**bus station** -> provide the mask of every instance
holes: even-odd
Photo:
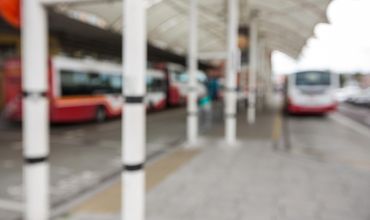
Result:
[[[330,37],[325,30],[334,30],[348,10],[355,9],[347,20],[353,22],[370,8],[366,0],[360,0],[356,3],[345,0],[0,0],[0,220],[172,220],[225,219],[288,220],[292,219],[329,220],[370,220],[370,66],[366,67],[370,54],[370,41],[366,40],[367,32],[357,32],[347,21],[348,35],[359,42],[343,42],[344,36]],[[355,44],[364,55],[362,60],[344,49],[355,51]],[[325,42],[335,49],[329,50],[314,42]],[[321,68],[307,65],[309,59],[321,64]],[[347,58],[348,64],[335,60],[335,55]],[[309,53],[316,46],[317,58]],[[335,41],[343,45],[341,55]]]

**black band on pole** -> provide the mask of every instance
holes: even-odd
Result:
[[[143,103],[144,101],[144,96],[126,96],[125,99],[125,103],[138,104]]]
[[[33,158],[24,158],[26,164],[35,164],[45,162],[48,160],[48,157],[35,157]]]
[[[45,91],[41,91],[37,92],[33,91],[22,91],[22,96],[25,97],[45,97],[47,96],[47,92]]]
[[[144,169],[144,163],[140,163],[142,164],[130,165],[124,165],[123,167],[125,171],[136,171]]]

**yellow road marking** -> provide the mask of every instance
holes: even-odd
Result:
[[[275,115],[273,126],[272,137],[273,141],[279,141],[281,137],[282,131],[281,133],[282,129],[282,118],[281,114],[277,113]]]
[[[199,153],[199,150],[180,149],[167,156],[158,161],[147,168],[147,178],[146,187],[147,191],[149,191],[158,185],[171,174],[188,162],[195,156]]]
[[[173,152],[150,165],[146,169],[146,190],[149,191],[157,186],[171,174],[189,161],[195,156],[199,153],[199,150],[189,150],[179,149]],[[121,181],[118,181],[108,188],[98,193],[91,198],[86,201],[72,210],[71,214],[83,213],[100,214],[109,214],[116,213],[120,212],[121,208]]]

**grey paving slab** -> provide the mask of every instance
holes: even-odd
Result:
[[[271,144],[266,135],[257,135],[250,139],[249,135],[255,131],[268,133],[268,128],[262,128],[271,122],[271,115],[262,119],[264,126],[257,126],[253,132],[250,126],[239,124],[239,139],[243,140],[238,148],[228,148],[213,139],[206,145],[203,152],[187,166],[177,172],[149,194],[147,215],[149,220],[184,219],[264,219],[309,219],[313,220],[340,219],[366,220],[370,219],[370,144],[370,136],[362,135],[339,124],[327,117],[292,117],[287,119],[291,147],[290,151],[272,149]],[[221,133],[222,128],[218,128],[210,137],[214,138]]]
[[[287,118],[286,121],[289,132],[289,138],[292,145],[291,153],[308,156],[311,158],[332,163],[336,163],[355,168],[370,171],[370,130],[368,135],[361,134],[348,127],[342,125],[329,117],[308,117],[296,116]]]
[[[271,143],[264,141],[245,142],[237,148],[220,147],[215,144],[211,144],[196,158],[192,162],[162,183],[159,187],[150,192],[148,198],[148,219],[152,220],[183,219],[221,219],[313,219],[351,219],[366,220],[370,218],[369,204],[370,182],[370,173],[353,169],[343,166],[319,161],[271,150]]]
[[[238,133],[240,142],[237,147],[226,147],[222,141],[223,127],[218,125],[203,141],[202,153],[163,182],[148,194],[147,207],[147,219],[152,220],[181,219],[211,219],[215,220],[232,219],[291,220],[302,219],[313,220],[340,219],[366,220],[370,219],[370,197],[370,172],[367,168],[367,163],[362,163],[360,167],[352,161],[366,161],[370,160],[369,147],[369,137],[361,135],[325,117],[292,118],[288,119],[292,149],[290,151],[273,149],[271,142],[271,132],[273,120],[273,114],[269,113],[259,118],[260,123],[254,126],[248,126],[242,123],[238,124],[239,129]],[[82,217],[78,216],[66,219],[105,219],[106,216],[87,215]],[[112,220],[120,219],[118,214],[109,216]],[[348,160],[339,159],[344,155]]]
[[[121,220],[120,216],[119,214],[105,215],[101,215],[83,214],[80,214],[73,216],[73,219],[76,220]],[[67,216],[65,217],[61,217],[56,220],[68,220],[71,218]]]

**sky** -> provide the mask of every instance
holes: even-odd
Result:
[[[282,53],[278,52],[273,53],[273,60],[274,72],[277,74],[283,74],[290,73],[296,70],[313,69],[321,69],[330,70],[338,72],[370,72],[370,0],[334,0],[328,8],[328,17],[331,24],[318,24],[315,29],[315,36],[308,40],[300,58],[296,61]]]

